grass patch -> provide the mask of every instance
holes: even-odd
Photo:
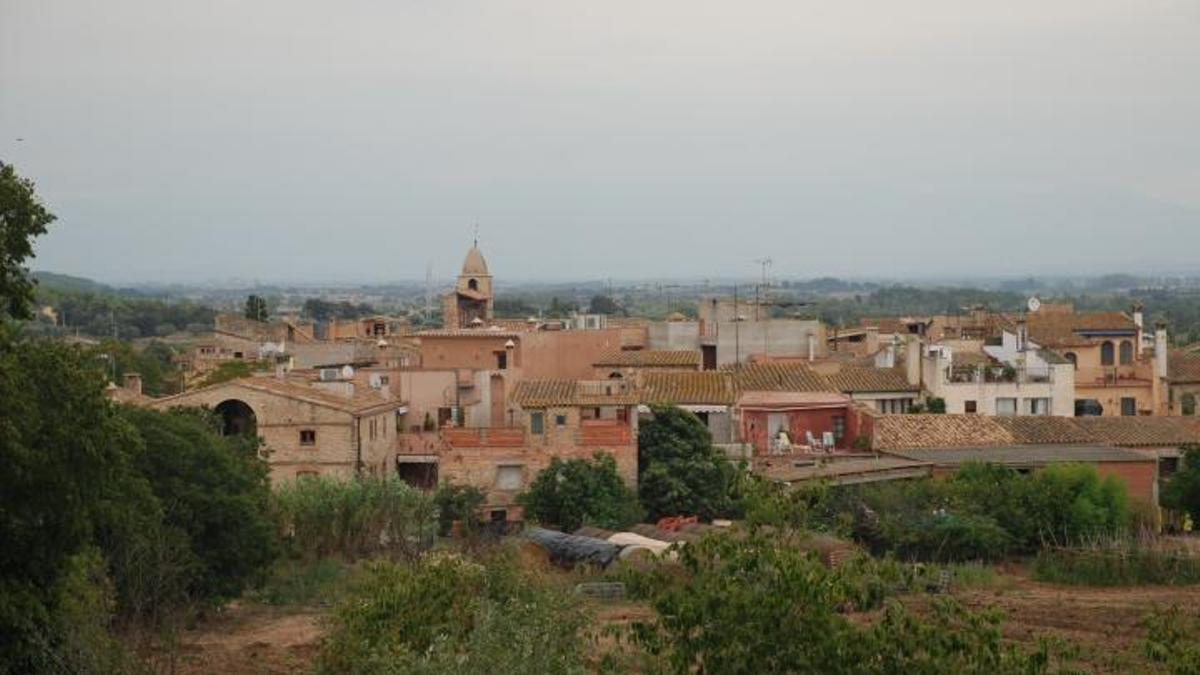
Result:
[[[952,574],[952,583],[956,586],[962,588],[985,589],[994,589],[999,590],[1009,588],[1014,585],[1014,578],[1002,574],[993,566],[979,563],[958,563],[945,566]]]
[[[1200,584],[1200,557],[1185,549],[1169,548],[1147,544],[1140,545],[1133,541],[1112,541],[1071,548],[1046,548],[1038,554],[1033,567],[1033,578],[1038,581],[1075,585],[1100,586],[1161,585],[1181,585]]]
[[[337,558],[324,558],[312,560],[295,560],[287,559],[276,562],[266,582],[253,596],[265,604],[279,607],[332,606],[343,596],[353,575],[353,568]]]

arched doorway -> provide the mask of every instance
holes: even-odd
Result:
[[[255,414],[251,407],[243,401],[235,399],[230,399],[220,403],[215,408],[215,412],[222,418],[222,434],[227,435],[256,435],[256,419]]]

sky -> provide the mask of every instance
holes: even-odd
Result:
[[[759,258],[772,258],[772,276],[792,278],[1200,272],[1200,3],[1195,0],[908,0],[724,0],[323,0],[0,0],[0,158],[37,183],[39,194],[59,219],[39,242],[33,267],[111,282],[332,281],[380,282],[455,275],[478,224],[480,244],[498,281],[756,277]]]

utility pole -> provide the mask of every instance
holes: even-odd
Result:
[[[428,326],[432,311],[432,263],[427,260],[425,287],[424,310],[424,323]]]
[[[761,302],[759,294],[760,288],[764,298],[768,287],[768,269],[773,263],[773,259],[769,257],[764,257],[753,261],[761,266],[761,282],[760,286],[756,287],[756,303],[755,320],[760,320],[760,313]]]

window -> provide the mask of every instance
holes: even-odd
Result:
[[[1101,366],[1110,366],[1114,365],[1114,347],[1112,341],[1106,341],[1101,346]]]
[[[969,414],[973,414],[977,413],[977,401],[973,400],[968,400],[964,402],[964,413]]]
[[[1050,398],[1038,397],[1040,398],[1029,398],[1024,400],[1025,408],[1024,413],[1027,415],[1042,416],[1049,415],[1050,403]]]
[[[379,379],[380,386],[388,386],[390,382],[389,376],[385,375],[381,375]]]
[[[1133,397],[1121,397],[1121,416],[1134,416],[1137,414],[1136,409],[1136,399]]]
[[[497,370],[507,370],[507,354],[504,350],[495,352],[497,365]]]
[[[566,415],[556,415],[555,421],[557,429],[564,429],[567,423],[567,419]]]
[[[1015,416],[1017,413],[1017,399],[1015,398],[1002,397],[996,399],[996,416]]]
[[[397,433],[403,433],[405,427],[405,423],[404,416],[401,412],[397,411],[394,413],[395,423],[395,429]]]
[[[1119,352],[1119,361],[1121,365],[1128,365],[1132,363],[1133,359],[1133,346],[1131,341],[1125,340],[1120,343]]]
[[[1185,416],[1192,416],[1196,415],[1197,407],[1197,400],[1195,395],[1191,393],[1185,393],[1181,399],[1181,414]]]
[[[305,429],[299,431],[300,439],[300,444],[308,446],[314,445],[316,441],[316,430]]]
[[[535,411],[530,413],[529,417],[530,423],[530,430],[531,434],[540,435],[544,433],[544,413],[540,411]]]
[[[497,471],[495,487],[498,490],[508,490],[512,491],[521,490],[524,486],[524,469],[523,465],[502,465],[497,467]]]
[[[833,433],[835,445],[840,445],[845,437],[846,429],[846,417],[841,415],[832,417]]]
[[[478,291],[479,285],[478,280],[474,279],[470,279],[467,285],[469,290],[474,291]]]
[[[1073,366],[1077,371],[1078,367],[1078,360],[1077,355],[1073,352],[1068,352],[1063,355]]]

